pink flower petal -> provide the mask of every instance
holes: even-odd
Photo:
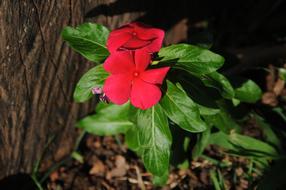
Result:
[[[140,72],[140,77],[143,81],[154,84],[162,84],[163,81],[166,75],[170,68],[171,67],[162,67],[164,68],[153,69],[147,70],[141,73]]]
[[[145,70],[151,62],[151,54],[147,52],[146,51],[141,49],[142,50],[139,50],[135,51],[135,60],[136,70],[141,72]]]
[[[107,47],[110,53],[114,53],[115,52],[124,44],[130,39],[134,36],[132,35],[131,30],[133,29],[126,27],[122,28],[120,28],[115,30],[110,33],[107,42]]]
[[[148,83],[139,78],[135,80],[134,79],[131,91],[131,97],[130,95],[131,104],[138,108],[142,109],[143,110],[147,109],[158,103],[161,97],[161,92],[159,88],[155,85]]]
[[[108,57],[104,63],[104,65],[103,66],[106,71],[111,73],[112,74],[116,74],[133,72],[133,71],[135,68],[134,59],[131,51],[119,51],[119,52],[115,52]]]
[[[129,97],[130,97],[131,85],[132,79],[132,75],[124,74],[119,74],[115,75],[112,75],[108,77],[105,81],[103,88],[103,91],[110,101],[116,104],[120,104],[119,105],[123,104],[128,101]]]

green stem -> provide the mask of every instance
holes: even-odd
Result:
[[[71,160],[72,159],[70,156],[60,162],[55,164],[51,167],[50,168],[44,175],[40,180],[39,182],[42,184],[43,182],[47,180],[51,173],[56,170],[65,163]]]
[[[38,181],[36,176],[34,175],[31,176],[31,177],[38,189],[39,190],[44,190],[41,184],[42,183]]]
[[[215,170],[211,170],[210,173],[210,177],[215,188],[215,190],[221,190],[218,180],[216,174]]]
[[[73,150],[76,151],[78,150],[76,149],[78,149],[81,142],[86,133],[87,132],[83,130],[79,136],[76,141],[75,146]]]

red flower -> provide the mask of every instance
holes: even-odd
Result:
[[[145,49],[147,52],[151,53],[159,51],[162,45],[163,40],[164,36],[164,31],[156,28],[152,28],[150,27],[137,22],[135,22],[123,26],[119,28],[112,31],[109,36],[107,42],[107,47],[111,54],[112,53],[122,50],[128,50]]]
[[[165,67],[157,69],[152,69],[146,70],[151,60],[150,56],[147,52],[140,50],[135,51],[129,51],[117,52],[110,55],[107,59],[104,64],[104,69],[111,74],[106,80],[104,84],[103,91],[112,103],[122,105],[130,99],[132,105],[139,108],[143,109],[147,109],[158,103],[161,97],[161,92],[158,86],[162,83],[170,67]]]

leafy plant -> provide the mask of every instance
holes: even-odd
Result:
[[[122,105],[116,105],[112,103],[98,103],[94,114],[79,121],[77,127],[96,135],[108,135],[125,134],[125,139],[129,148],[137,153],[142,159],[146,169],[154,175],[154,184],[163,185],[168,178],[169,166],[172,154],[172,144],[176,141],[173,128],[180,127],[188,140],[190,133],[197,138],[192,154],[193,159],[202,156],[206,146],[214,144],[226,149],[229,154],[258,158],[258,162],[264,163],[269,159],[275,159],[278,155],[276,149],[271,145],[256,139],[239,134],[241,128],[231,113],[236,109],[240,103],[254,103],[261,98],[261,90],[255,82],[249,79],[229,79],[218,71],[224,64],[224,58],[218,54],[206,49],[191,44],[176,44],[161,48],[156,45],[162,41],[162,32],[158,29],[143,26],[137,23],[128,25],[110,33],[108,29],[99,24],[87,23],[76,28],[66,27],[63,31],[62,35],[65,41],[77,52],[89,60],[95,62],[96,66],[88,71],[80,80],[75,88],[74,99],[78,102],[84,102],[93,96],[92,88],[100,88],[105,85],[106,78],[112,76],[107,68],[112,56],[120,51],[135,51],[131,44],[141,44],[135,48],[150,51],[158,50],[157,56],[153,53],[151,64],[147,66],[153,70],[171,67],[166,77],[168,79],[161,85],[156,82],[156,87],[160,86],[160,89],[163,93],[159,102],[146,109],[142,106],[135,104],[132,100]],[[122,35],[122,41],[127,34],[120,34],[121,29],[131,28],[136,24],[146,32],[145,37],[153,34],[153,38],[146,40],[137,39],[124,45],[121,41],[117,43],[113,41],[117,36]],[[211,177],[218,190],[221,185],[216,182],[216,175],[213,171]],[[140,94],[143,99],[149,92],[145,91]],[[273,135],[268,137],[275,141]],[[233,108],[231,112],[228,107]],[[152,43],[156,44],[151,47]]]

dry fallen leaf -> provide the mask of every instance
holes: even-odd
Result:
[[[51,173],[50,176],[50,180],[53,182],[55,182],[57,179],[58,181],[59,175],[58,171],[55,171]]]
[[[89,172],[90,175],[103,175],[105,172],[105,167],[103,163],[99,160],[97,160],[93,165],[90,171]]]
[[[109,172],[108,172],[106,177],[107,179],[111,179],[113,177],[121,177],[126,175],[128,168],[129,170],[129,166],[126,162],[125,158],[123,156],[119,155],[118,154],[115,158],[115,165],[116,167]]]
[[[246,189],[250,189],[248,188],[249,182],[248,181],[244,179],[240,179],[239,183],[240,181],[240,184],[239,184],[241,188]]]
[[[242,168],[240,167],[238,168],[236,168],[235,171],[237,176],[242,176],[242,175],[244,172]]]
[[[268,105],[272,106],[276,106],[278,103],[277,97],[276,97],[275,93],[271,92],[267,92],[263,94],[262,99],[262,103]]]
[[[275,84],[273,90],[273,91],[277,96],[281,95],[281,94],[283,90],[285,85],[285,81],[281,79],[278,79]]]

